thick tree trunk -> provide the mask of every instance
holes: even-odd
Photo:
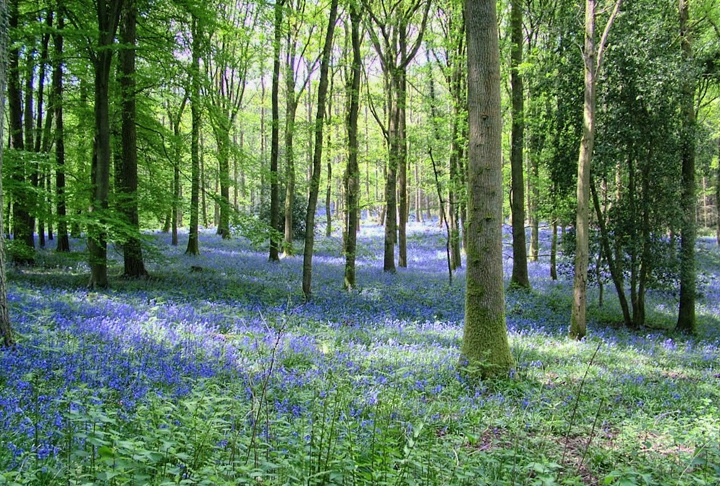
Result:
[[[320,187],[320,178],[322,167],[323,135],[323,129],[327,94],[329,82],[328,75],[331,51],[338,9],[338,0],[332,0],[329,13],[329,20],[323,47],[320,69],[320,76],[318,88],[317,112],[314,126],[315,136],[315,142],[313,156],[312,173],[306,218],[306,231],[303,258],[302,290],[306,300],[310,300],[312,295],[312,259],[313,255],[315,215]]]
[[[695,134],[696,126],[695,99],[694,95],[695,85],[694,70],[691,65],[693,61],[693,48],[690,36],[689,13],[689,0],[679,0],[680,31],[682,58],[685,64],[685,78],[682,85],[682,145],[681,149],[682,165],[682,210],[680,256],[680,297],[677,327],[680,331],[692,334],[697,334],[697,327],[695,307],[696,293],[696,277],[695,248],[697,227],[696,218],[695,146]]]
[[[503,281],[502,220],[503,193],[502,184],[502,134],[499,50],[495,0],[466,0],[467,61],[468,65],[468,116],[469,138],[468,183],[468,237],[464,336],[461,349],[461,365],[473,374],[485,377],[505,375],[514,364],[507,337]]]
[[[135,98],[136,84],[135,80],[136,38],[137,9],[135,0],[125,0],[120,37],[123,47],[119,52],[119,59],[121,98],[122,147],[121,168],[116,185],[119,195],[120,210],[126,220],[130,233],[127,237],[123,246],[124,260],[124,271],[123,276],[127,278],[143,278],[148,276],[143,259],[141,243],[139,236],[139,221],[137,192],[138,186],[136,115],[136,102]]]
[[[67,212],[65,194],[65,160],[63,98],[63,59],[64,39],[63,35],[64,19],[62,12],[58,12],[57,21],[57,31],[53,34],[54,52],[52,83],[52,97],[51,104],[54,111],[55,135],[55,161],[56,165],[55,174],[56,205],[57,221],[57,242],[56,251],[61,252],[70,252],[70,247],[67,222]]]
[[[201,120],[200,77],[200,70],[201,40],[202,30],[198,18],[194,17],[192,21],[192,39],[191,57],[192,55],[190,100],[191,106],[191,190],[190,211],[189,234],[187,248],[185,253],[189,255],[199,255],[199,232],[200,186],[200,136]]]
[[[281,243],[273,233],[279,228],[279,174],[278,170],[279,154],[279,103],[280,47],[282,35],[282,16],[284,0],[276,0],[274,12],[274,20],[273,67],[271,94],[271,109],[272,113],[271,132],[270,183],[271,188],[270,199],[270,217],[271,235],[269,249],[269,261],[279,261],[279,248]]]
[[[524,153],[524,90],[522,77],[519,71],[522,60],[523,41],[522,4],[520,0],[511,0],[511,30],[512,44],[511,61],[512,117],[511,140],[511,202],[512,210],[511,214],[513,242],[513,266],[510,285],[526,289],[530,288],[528,272],[525,230],[525,195],[523,159]]]

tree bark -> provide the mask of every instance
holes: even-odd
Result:
[[[189,255],[199,255],[199,232],[200,186],[200,133],[202,112],[200,94],[200,65],[202,29],[198,17],[192,17],[192,34],[190,82],[191,124],[191,189],[189,235],[187,247],[185,253]]]
[[[51,105],[54,112],[55,134],[55,178],[57,225],[57,241],[56,252],[70,252],[70,247],[67,222],[67,212],[65,194],[65,148],[64,141],[63,84],[64,14],[60,9],[57,14],[57,31],[53,34],[54,54],[52,80],[52,96]]]
[[[483,378],[506,375],[513,364],[513,358],[508,344],[503,283],[502,222],[503,191],[502,186],[502,134],[499,51],[495,0],[466,0],[466,33],[467,37],[469,150],[468,171],[468,237],[464,334],[461,349],[461,364],[472,374]]]
[[[4,193],[2,189],[2,179],[0,176],[0,334],[3,346],[12,347],[15,343],[9,316],[7,302],[7,294],[5,270],[5,253],[4,249],[5,235],[3,226],[4,220]],[[5,96],[4,96],[6,85],[6,61],[8,58],[8,42],[7,38],[8,26],[6,22],[7,16],[7,5],[6,0],[0,0],[0,140],[5,139],[4,121],[5,123]],[[0,173],[2,173],[4,143],[0,142]]]
[[[679,0],[680,33],[682,58],[686,75],[682,85],[682,140],[681,152],[682,192],[681,203],[682,209],[680,253],[680,293],[677,329],[686,333],[697,334],[697,327],[695,307],[696,293],[696,275],[695,248],[697,227],[696,218],[695,146],[696,115],[695,110],[695,81],[693,64],[693,47],[690,33],[689,0]]]
[[[34,244],[33,231],[30,225],[30,220],[28,195],[21,189],[25,181],[25,167],[20,163],[14,168],[13,175],[17,188],[13,193],[12,215],[13,219],[12,228],[15,250],[12,255],[13,261],[18,264],[32,264],[34,260]],[[7,92],[9,115],[9,132],[10,146],[14,149],[20,151],[25,150],[25,141],[23,135],[23,109],[19,62],[20,54],[19,41],[8,52]],[[19,0],[10,0],[8,8],[9,31],[16,31],[19,23]]]
[[[303,258],[302,290],[306,300],[310,300],[312,295],[311,285],[312,281],[312,263],[314,240],[315,215],[320,187],[320,177],[322,169],[323,132],[326,100],[329,81],[328,73],[338,8],[338,0],[332,0],[330,5],[329,20],[324,42],[320,68],[320,76],[318,88],[318,98],[317,109],[314,127],[315,141],[313,156],[312,173],[306,218],[306,231]]]
[[[361,19],[357,4],[352,1],[350,8],[352,55],[350,78],[348,82],[349,94],[349,108],[347,118],[348,150],[348,158],[345,181],[347,224],[345,231],[345,257],[344,288],[348,291],[356,286],[356,259],[357,233],[359,222],[360,174],[358,160],[358,152],[359,146],[358,137],[359,99],[362,60],[360,29]]]
[[[135,77],[137,8],[135,0],[125,0],[120,31],[122,46],[118,54],[119,58],[121,98],[122,149],[121,158],[122,164],[116,184],[120,209],[128,226],[128,234],[123,245],[124,261],[124,271],[123,276],[127,278],[144,278],[148,276],[144,263],[140,238],[137,190],[138,186],[136,113],[136,101],[135,97],[136,85]]]
[[[111,1],[102,0],[97,2],[98,36],[97,46],[92,55],[95,79],[94,93],[95,137],[95,153],[92,173],[93,199],[89,212],[94,221],[88,228],[88,243],[91,272],[89,288],[96,289],[108,287],[107,262],[107,234],[105,228],[108,223],[111,155],[109,106],[110,82],[110,74],[113,52],[113,46],[123,4],[122,0]]]
[[[522,76],[519,70],[522,63],[523,40],[522,5],[520,0],[511,0],[511,35],[512,39],[511,62],[511,92],[512,103],[511,110],[512,116],[511,139],[511,202],[512,210],[511,214],[513,242],[513,266],[510,285],[526,289],[530,288],[527,259],[525,228],[525,194],[523,162],[524,142],[524,92]]]
[[[269,261],[279,261],[279,250],[280,244],[275,234],[279,226],[279,175],[278,171],[279,153],[279,92],[280,60],[280,46],[282,34],[282,11],[284,4],[284,0],[276,0],[274,12],[275,30],[273,48],[273,68],[271,92],[271,109],[272,113],[271,130],[270,184],[271,188],[270,201],[270,218],[271,234],[269,250]]]

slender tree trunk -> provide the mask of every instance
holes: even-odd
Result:
[[[140,238],[137,190],[138,186],[136,113],[136,102],[135,97],[136,85],[135,76],[137,7],[136,0],[125,0],[120,36],[123,47],[119,52],[120,84],[121,89],[122,155],[122,164],[116,184],[119,194],[120,209],[125,218],[131,233],[127,237],[123,246],[124,260],[124,271],[123,276],[127,278],[144,278],[148,276],[144,263]]]
[[[280,60],[280,47],[282,35],[282,11],[284,4],[284,0],[276,0],[274,12],[275,18],[273,52],[273,68],[271,94],[271,108],[272,112],[271,133],[270,184],[271,188],[270,223],[272,233],[270,238],[269,261],[279,261],[279,251],[280,243],[273,232],[279,228],[279,176],[278,172],[279,152],[279,92]]]
[[[716,241],[718,246],[720,246],[720,136],[717,141],[718,145],[718,158],[719,162],[716,171],[716,192],[715,196],[716,220]]]
[[[499,47],[495,0],[466,0],[466,22],[467,44],[469,153],[468,170],[468,238],[464,335],[461,348],[461,366],[466,366],[471,373],[481,377],[504,376],[513,365],[513,358],[508,344],[503,283],[502,220],[503,191],[502,186],[502,132],[500,82]]]
[[[284,231],[283,250],[284,256],[289,256],[294,254],[293,240],[293,206],[295,195],[295,186],[296,180],[294,158],[294,145],[295,120],[298,103],[295,94],[295,79],[290,59],[288,57],[288,67],[286,77],[286,87],[287,91],[286,112],[285,149],[285,158],[286,162],[285,171],[285,182],[286,186],[284,212]]]
[[[523,40],[524,40],[522,20],[522,0],[511,0],[511,31],[512,43],[511,62],[512,112],[511,147],[511,190],[513,250],[513,266],[510,285],[526,289],[530,288],[528,272],[525,230],[525,217],[524,170],[523,166],[524,146],[524,90],[522,77],[519,70],[522,63]]]
[[[202,112],[200,94],[200,69],[201,39],[202,31],[200,22],[196,16],[192,18],[192,39],[191,54],[192,58],[191,73],[191,90],[190,94],[191,112],[191,189],[189,235],[187,248],[185,253],[189,255],[199,255],[199,227],[200,181],[201,174],[200,167],[200,142],[201,116]]]
[[[697,227],[696,218],[695,146],[696,115],[695,110],[695,85],[694,70],[691,66],[693,59],[693,47],[690,35],[689,0],[679,0],[680,33],[682,58],[685,64],[685,78],[682,85],[682,145],[681,149],[682,165],[682,212],[680,254],[680,297],[677,327],[680,331],[692,334],[697,334],[697,327],[695,307],[696,293],[696,277],[695,248]]]
[[[347,224],[345,232],[345,261],[344,286],[346,290],[353,289],[356,284],[356,259],[357,233],[359,225],[360,173],[358,161],[358,154],[359,148],[358,135],[359,102],[362,60],[360,30],[361,18],[358,4],[351,3],[350,8],[352,54],[352,61],[348,83],[349,93],[348,92],[349,106],[347,120],[348,148],[348,159],[346,171],[345,184],[347,215]]]
[[[65,194],[65,161],[63,95],[63,42],[64,16],[60,10],[57,17],[57,31],[53,34],[54,52],[54,62],[52,78],[52,99],[51,104],[54,111],[55,133],[55,161],[56,165],[55,174],[56,180],[55,187],[57,201],[56,205],[57,221],[57,242],[56,251],[61,252],[70,252],[70,247],[67,222],[67,212]]]
[[[550,276],[553,281],[558,280],[557,271],[557,258],[558,236],[558,228],[557,217],[553,215],[552,226],[552,230],[550,256]]]
[[[5,234],[3,226],[4,218],[3,212],[4,208],[4,193],[2,189],[2,179],[0,176],[0,334],[3,346],[8,347],[14,346],[15,342],[10,321],[7,302],[7,292],[5,270],[5,255],[4,246]],[[4,145],[2,141],[5,137],[4,123],[5,121],[5,110],[6,64],[8,57],[8,44],[7,35],[8,29],[7,20],[7,5],[6,0],[0,0],[0,173],[2,173],[2,169]]]
[[[109,106],[110,82],[110,74],[115,37],[123,4],[122,0],[112,2],[102,1],[97,2],[98,25],[99,31],[97,48],[94,53],[93,60],[95,79],[94,95],[95,131],[95,152],[92,183],[93,187],[93,200],[89,212],[94,221],[88,228],[88,244],[91,273],[89,285],[90,289],[106,288],[108,284],[107,267],[107,236],[106,227],[109,223],[108,217],[109,203],[111,155]]]
[[[312,281],[312,262],[314,242],[314,235],[315,215],[320,187],[320,177],[322,166],[323,128],[329,79],[328,73],[338,8],[338,0],[331,0],[328,25],[324,42],[320,68],[320,76],[318,88],[318,95],[317,112],[315,122],[315,141],[313,157],[313,167],[306,218],[306,231],[303,264],[302,289],[306,300],[310,300],[312,293],[311,287]]]

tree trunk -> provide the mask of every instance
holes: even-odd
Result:
[[[16,249],[12,255],[13,261],[18,264],[32,264],[34,260],[34,244],[33,231],[30,225],[29,203],[28,196],[22,188],[25,182],[25,167],[19,162],[14,169],[13,178],[17,186],[13,196],[12,215],[13,219],[12,230],[14,242]],[[12,47],[8,54],[8,68],[7,91],[9,114],[9,134],[10,144],[13,149],[20,151],[24,151],[22,93],[19,62],[20,52],[19,43],[15,43],[16,47]],[[19,0],[10,0],[9,7],[9,32],[17,31],[19,20]]]
[[[511,214],[513,242],[513,266],[510,285],[526,289],[530,288],[527,259],[525,228],[525,189],[523,161],[524,143],[524,92],[522,76],[519,70],[522,62],[523,39],[522,10],[521,0],[511,0],[511,34],[512,40],[511,63],[511,90],[512,104],[511,108],[512,118],[511,141],[511,202],[512,210]]]
[[[680,253],[680,296],[677,329],[690,334],[697,334],[696,314],[695,310],[696,290],[695,246],[697,229],[696,216],[695,148],[696,115],[695,110],[695,85],[694,70],[691,65],[693,61],[693,48],[690,36],[689,0],[679,0],[680,33],[682,56],[684,62],[685,76],[682,85],[682,144],[681,148],[682,178],[682,194],[681,203],[682,211]]]
[[[92,183],[93,189],[93,198],[89,213],[94,222],[88,226],[88,238],[89,260],[91,272],[89,288],[96,289],[108,287],[107,264],[107,238],[106,227],[109,223],[108,215],[109,201],[111,154],[109,108],[110,74],[115,37],[123,4],[122,0],[111,2],[104,0],[97,2],[98,26],[99,30],[97,47],[93,55],[95,82],[94,90],[95,138],[95,151]]]
[[[348,148],[348,158],[345,181],[347,224],[345,232],[345,258],[344,289],[349,290],[356,286],[356,270],[355,265],[356,259],[357,233],[359,222],[360,174],[358,160],[358,151],[359,147],[358,138],[359,99],[360,91],[361,69],[362,62],[360,28],[361,18],[358,5],[351,3],[349,13],[351,22],[352,60],[350,75],[348,82],[349,94],[348,92],[349,106],[347,120]]]
[[[315,142],[313,155],[312,174],[306,218],[306,231],[303,258],[302,290],[306,300],[310,300],[312,293],[311,287],[312,279],[312,263],[314,240],[315,215],[320,187],[320,177],[322,166],[323,128],[327,93],[329,84],[328,75],[331,51],[338,8],[338,0],[331,0],[328,25],[324,42],[320,70],[320,76],[318,88],[318,99],[316,117],[314,126],[315,134]]]
[[[468,237],[464,335],[461,350],[461,363],[471,374],[482,377],[505,376],[513,365],[513,358],[508,344],[503,283],[502,218],[503,193],[502,182],[502,134],[499,50],[495,0],[466,0],[466,19],[468,82],[468,116],[469,138],[468,183]]]
[[[269,261],[279,261],[279,251],[280,243],[274,233],[279,228],[279,176],[278,172],[279,152],[279,87],[280,65],[280,46],[282,34],[282,17],[284,0],[276,0],[274,12],[274,32],[273,55],[273,68],[271,92],[271,109],[272,113],[271,132],[270,183],[271,188],[270,201],[270,217],[271,235],[269,249]]]
[[[53,34],[54,52],[52,83],[52,97],[51,104],[54,111],[55,135],[55,159],[56,167],[55,172],[57,227],[57,242],[56,251],[61,252],[69,252],[70,248],[67,221],[67,212],[65,196],[65,160],[63,98],[63,43],[64,15],[58,11],[57,22],[57,31]]]
[[[558,280],[557,271],[557,258],[558,236],[558,228],[557,217],[553,215],[552,226],[552,230],[550,256],[550,276],[553,281]]]
[[[191,90],[190,94],[191,110],[191,191],[189,232],[187,249],[185,253],[189,255],[199,255],[199,226],[200,180],[200,145],[199,141],[201,124],[201,109],[200,88],[201,84],[200,75],[201,36],[202,32],[200,22],[196,16],[192,18],[192,41],[191,54],[192,58],[191,73]]]
[[[120,84],[121,89],[122,155],[121,160],[122,164],[116,184],[121,212],[124,216],[130,233],[126,238],[123,246],[124,260],[124,271],[123,276],[127,278],[144,278],[148,276],[143,259],[141,243],[139,236],[139,221],[137,192],[138,186],[136,115],[136,104],[135,95],[136,87],[135,76],[137,7],[134,0],[126,0],[124,4],[122,24],[120,35],[123,48],[119,52]]]
[[[585,40],[583,52],[584,70],[584,95],[583,126],[578,165],[576,224],[576,245],[574,267],[573,298],[569,336],[573,339],[582,339],[587,331],[587,280],[589,256],[589,226],[590,176],[595,134],[596,74],[601,65],[608,34],[623,1],[617,0],[613,11],[604,30],[601,42],[597,49],[595,40],[596,0],[586,0],[585,9]]]
[[[720,246],[720,136],[718,139],[718,158],[719,162],[716,171],[716,192],[715,197],[716,219],[716,241],[718,246]]]
[[[0,336],[2,339],[2,344],[7,347],[12,347],[15,343],[8,312],[7,299],[7,294],[5,270],[5,255],[4,246],[5,234],[3,226],[4,220],[4,193],[2,189],[2,178],[0,178]],[[7,20],[7,5],[6,0],[0,0],[0,140],[5,138],[4,124],[5,120],[5,98],[1,93],[5,93],[6,83],[6,60],[8,59]],[[2,170],[4,144],[0,142],[0,174]]]
[[[284,229],[283,252],[284,256],[289,256],[294,254],[293,240],[293,206],[295,195],[295,186],[296,180],[294,158],[294,144],[295,122],[296,113],[298,104],[295,93],[295,77],[292,64],[292,57],[288,55],[286,78],[286,118],[285,141],[285,158],[286,162],[285,171],[285,182],[286,186],[284,212]]]

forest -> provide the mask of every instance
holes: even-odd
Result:
[[[718,0],[394,0],[0,0],[0,485],[109,484],[339,484],[713,485],[720,481],[720,8]]]

